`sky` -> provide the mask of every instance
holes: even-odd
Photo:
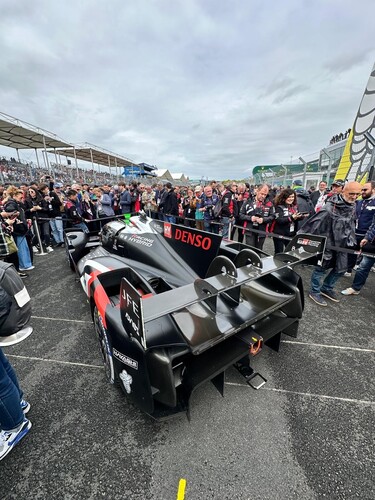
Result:
[[[307,159],[327,145],[332,136],[351,127],[375,59],[375,42],[374,33],[375,0],[271,0],[267,2],[255,0],[65,0],[61,2],[46,0],[0,0],[0,111],[50,131],[71,143],[88,142],[122,155],[136,162],[143,162],[196,178],[241,179],[250,175],[252,167],[261,164],[296,163],[299,155]],[[20,150],[21,158],[35,161],[34,153]],[[0,147],[0,154],[15,156],[14,149]]]

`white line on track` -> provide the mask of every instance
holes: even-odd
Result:
[[[312,343],[306,342],[296,341],[282,340],[281,343],[294,344],[308,346],[315,347],[332,348],[330,349],[348,350],[355,351],[368,352],[375,353],[375,349],[371,349],[355,347],[345,346],[341,346],[325,344]]]
[[[104,369],[103,365],[93,365],[81,363],[64,361],[52,359],[43,358],[35,357],[23,356],[19,355],[7,354],[7,357],[37,361],[49,362],[54,363],[68,365],[84,367],[93,368],[97,368]]]
[[[262,390],[284,393],[302,396],[313,397],[322,399],[335,400],[345,402],[368,405],[375,405],[375,401],[353,399],[349,398],[344,398],[312,393],[308,393],[275,388],[263,387]],[[19,355],[7,354],[7,357],[20,359],[24,359],[36,361],[50,362],[53,363],[67,365],[83,367],[103,369],[104,367],[101,365],[94,365],[50,359],[35,357],[23,356]],[[243,384],[234,382],[225,382],[225,385],[250,388],[247,384]]]
[[[350,398],[345,398],[333,396],[312,393],[308,393],[288,390],[275,388],[266,387],[262,387],[261,390],[266,390],[268,391],[284,393],[315,398],[342,401],[340,402],[346,402],[359,404],[370,405],[375,405],[375,401],[354,399]],[[233,382],[225,382],[226,386],[227,385],[250,388],[251,387],[246,384],[237,383]]]
[[[73,322],[78,323],[93,324],[92,321],[88,321],[84,320],[73,319],[59,318],[47,317],[31,316],[32,319],[40,319],[57,321],[66,322]]]
[[[356,347],[346,346],[340,346],[334,345],[313,343],[297,341],[283,340],[282,339],[281,343],[301,345],[304,346],[318,347],[334,349],[355,351],[364,352],[375,353],[375,349],[369,349]],[[81,320],[75,319],[57,318],[49,317],[31,316],[32,319],[50,320],[54,321],[78,323],[89,324],[93,325],[92,321]]]

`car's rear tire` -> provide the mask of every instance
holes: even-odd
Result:
[[[105,370],[106,377],[111,384],[114,384],[115,379],[114,374],[114,369],[112,353],[112,348],[110,336],[107,331],[103,324],[100,313],[95,305],[93,312],[93,318],[95,330],[98,337],[103,362]]]

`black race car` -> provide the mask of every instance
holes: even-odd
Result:
[[[190,397],[195,388],[210,379],[223,395],[225,370],[234,364],[248,379],[254,378],[249,360],[265,346],[278,351],[282,332],[295,338],[304,305],[304,298],[301,278],[291,269],[295,264],[316,259],[324,251],[325,238],[313,235],[298,235],[290,243],[284,253],[274,257],[244,244],[223,240],[220,236],[186,227],[150,219],[142,215],[131,218],[129,224],[119,220],[110,222],[104,226],[99,239],[77,230],[67,230],[65,234],[67,251],[70,265],[78,274],[83,288],[90,302],[95,329],[99,339],[107,376],[111,383],[119,383],[129,399],[140,409],[156,419],[188,411]]]

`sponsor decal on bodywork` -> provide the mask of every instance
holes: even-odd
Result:
[[[131,243],[148,247],[152,247],[154,241],[153,239],[142,236],[135,234],[133,234],[128,237],[128,242]]]
[[[135,360],[118,351],[117,349],[113,348],[113,356],[119,360],[123,363],[136,370],[138,370],[138,362]]]
[[[204,250],[208,250],[211,248],[212,242],[211,238],[208,236],[204,236],[200,234],[194,233],[189,231],[176,228],[174,236],[175,239],[187,244],[192,245],[198,248],[202,248]]]
[[[123,369],[119,376],[123,384],[125,390],[127,394],[130,394],[131,392],[131,385],[133,381],[132,376],[127,373],[125,369]]]
[[[165,222],[164,225],[164,237],[168,238],[172,238],[172,228],[171,223]]]
[[[321,243],[320,241],[313,240],[309,239],[301,238],[297,240],[297,244],[303,245],[304,246],[308,246],[319,247]]]

